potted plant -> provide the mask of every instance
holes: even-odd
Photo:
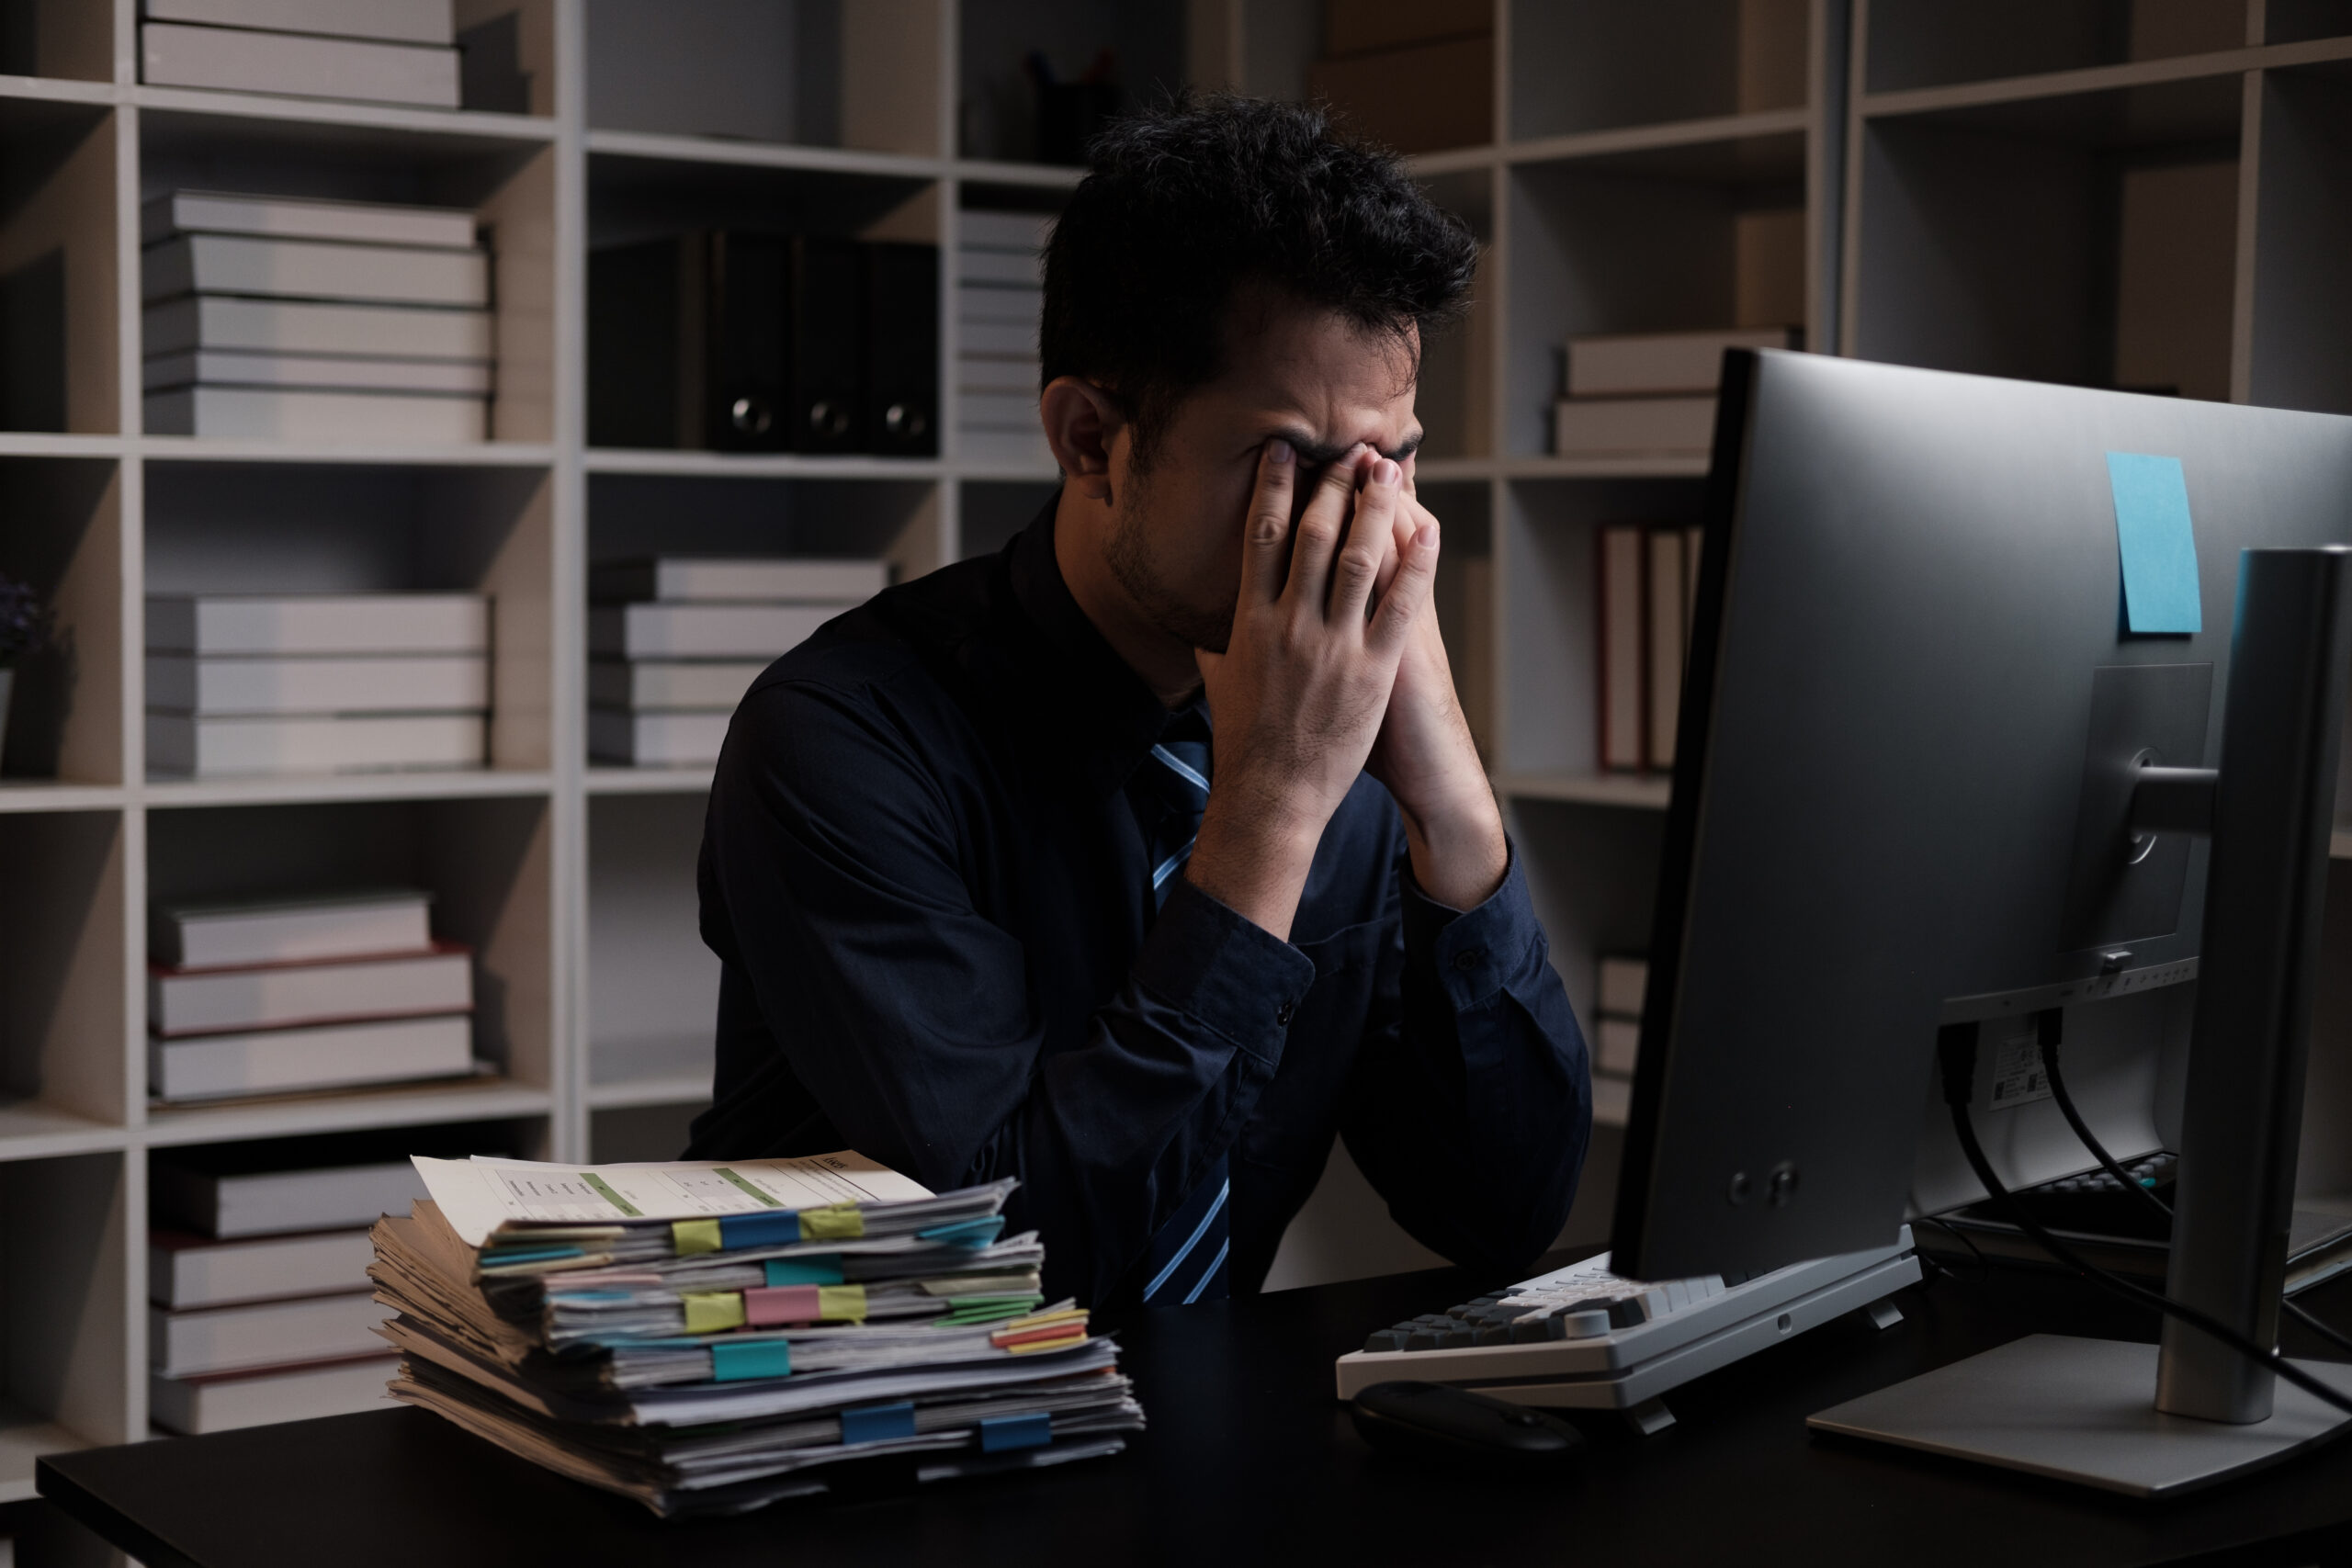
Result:
[[[18,661],[46,650],[52,645],[51,614],[29,585],[0,573],[0,756],[5,756],[5,744],[15,671]]]

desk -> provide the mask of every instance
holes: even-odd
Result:
[[[539,1562],[724,1568],[732,1564],[1020,1565],[1168,1562],[1216,1568],[1249,1563],[1854,1563],[2014,1568],[2174,1562],[2267,1542],[2250,1560],[2302,1564],[2352,1554],[2352,1441],[2216,1493],[2152,1506],[1806,1434],[1808,1413],[2035,1328],[2152,1339],[2155,1325],[2068,1280],[2039,1275],[1949,1279],[1898,1295],[1906,1321],[1881,1334],[1852,1314],[1669,1395],[1679,1424],[1646,1441],[1596,1420],[1597,1452],[1578,1472],[1529,1483],[1420,1469],[1367,1450],[1332,1396],[1331,1359],[1374,1327],[1472,1295],[1487,1283],[1449,1269],[1290,1292],[1249,1301],[1135,1314],[1118,1329],[1151,1427],[1123,1456],[1029,1476],[924,1488],[911,1495],[815,1506],[786,1505],[734,1519],[662,1523],[634,1504],[542,1472],[421,1412],[406,1409],[59,1456],[40,1463],[40,1491],[151,1567],[333,1562],[352,1568],[508,1568]],[[2352,1316],[2352,1283],[2305,1298],[2331,1322]]]

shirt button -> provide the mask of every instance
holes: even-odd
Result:
[[[1295,1014],[1295,1005],[1294,1001],[1286,999],[1279,1004],[1275,1015],[1278,1025],[1286,1029],[1291,1023]]]
[[[1456,969],[1466,973],[1477,967],[1485,960],[1484,949],[1467,948],[1457,953],[1454,962]]]

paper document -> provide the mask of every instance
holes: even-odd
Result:
[[[635,1221],[663,1222],[769,1211],[817,1209],[846,1204],[908,1201],[933,1196],[927,1188],[855,1152],[841,1152],[778,1160],[579,1166],[526,1162],[483,1156],[463,1161],[414,1156],[413,1162],[450,1226],[467,1246],[478,1247],[502,1224],[623,1224]]]

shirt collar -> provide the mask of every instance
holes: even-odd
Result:
[[[1042,641],[1032,671],[1040,700],[1033,708],[1076,753],[1075,765],[1098,793],[1118,789],[1167,728],[1187,714],[1207,712],[1201,698],[1173,712],[1164,707],[1149,685],[1121,659],[1077,603],[1061,573],[1055,551],[1055,528],[1059,490],[1007,549],[1011,588],[1015,603]]]

